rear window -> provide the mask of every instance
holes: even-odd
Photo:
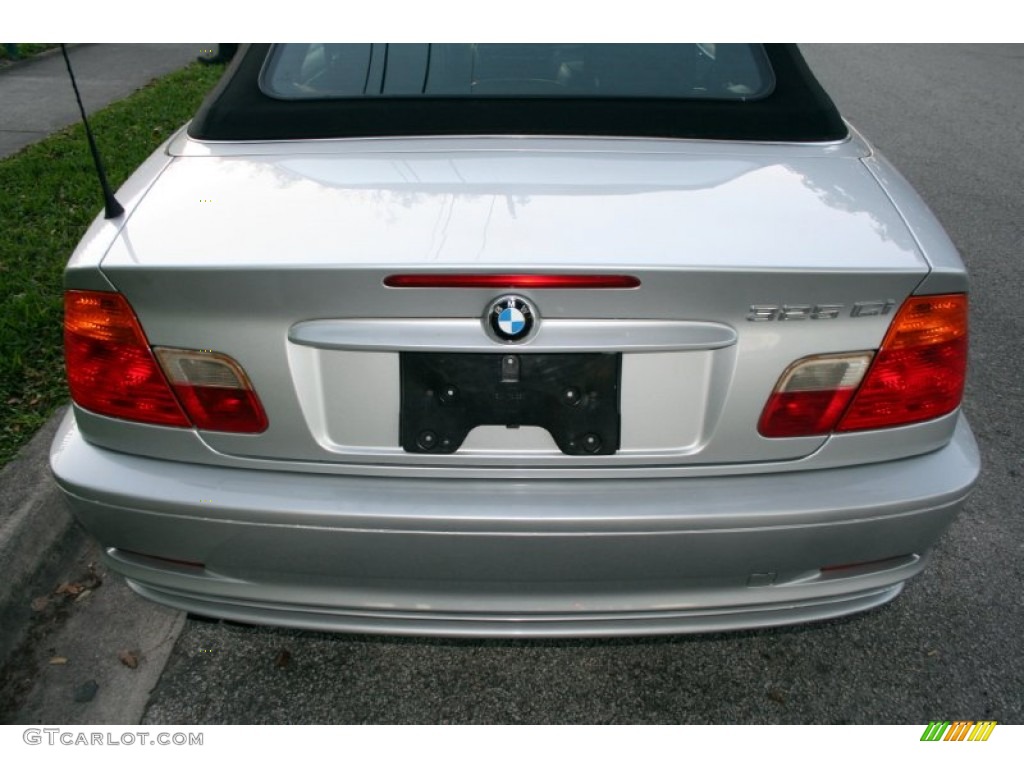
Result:
[[[218,86],[211,92],[189,126],[190,137],[214,141],[265,141],[368,137],[499,136],[644,137],[760,141],[836,141],[848,136],[847,127],[793,44],[313,44],[243,44]]]
[[[773,92],[775,78],[761,45],[712,43],[645,45],[623,44],[316,44],[277,44],[271,50],[258,80],[261,91],[274,99],[315,100],[378,96],[487,97],[540,97],[651,98],[742,101],[764,98]]]

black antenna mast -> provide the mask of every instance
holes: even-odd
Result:
[[[105,209],[105,218],[110,219],[123,215],[124,210],[115,197],[110,187],[100,155],[89,125],[68,55],[65,44],[61,44],[61,50],[66,64],[82,119],[91,152],[103,192]]]

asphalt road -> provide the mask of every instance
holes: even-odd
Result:
[[[317,634],[188,621],[146,712],[146,723],[490,723],[923,723],[935,718],[1024,722],[1024,526],[1022,482],[1024,386],[1021,381],[1024,335],[1017,301],[1024,283],[1019,262],[1024,249],[1024,157],[1017,134],[1024,121],[1024,46],[882,46],[806,46],[806,56],[843,111],[915,184],[949,230],[973,273],[971,372],[966,407],[984,453],[985,473],[970,506],[939,545],[932,567],[888,607],[854,618],[798,628],[710,636],[598,641],[448,641]]]

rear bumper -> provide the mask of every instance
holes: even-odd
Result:
[[[50,464],[75,514],[106,548],[108,563],[145,597],[192,612],[244,621],[329,630],[475,636],[571,636],[668,633],[761,627],[834,617],[871,608],[897,596],[904,582],[923,568],[930,548],[960,510],[979,473],[978,449],[963,416],[949,446],[924,456],[860,467],[767,475],[645,480],[422,480],[266,472],[184,464],[119,454],[84,442],[70,414],[55,440]]]

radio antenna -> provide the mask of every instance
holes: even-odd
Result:
[[[88,122],[86,114],[72,68],[65,44],[60,44],[61,49],[71,81],[84,126],[88,142],[103,193],[106,219],[112,219],[123,215],[124,210],[115,197],[110,187],[100,155]]]

